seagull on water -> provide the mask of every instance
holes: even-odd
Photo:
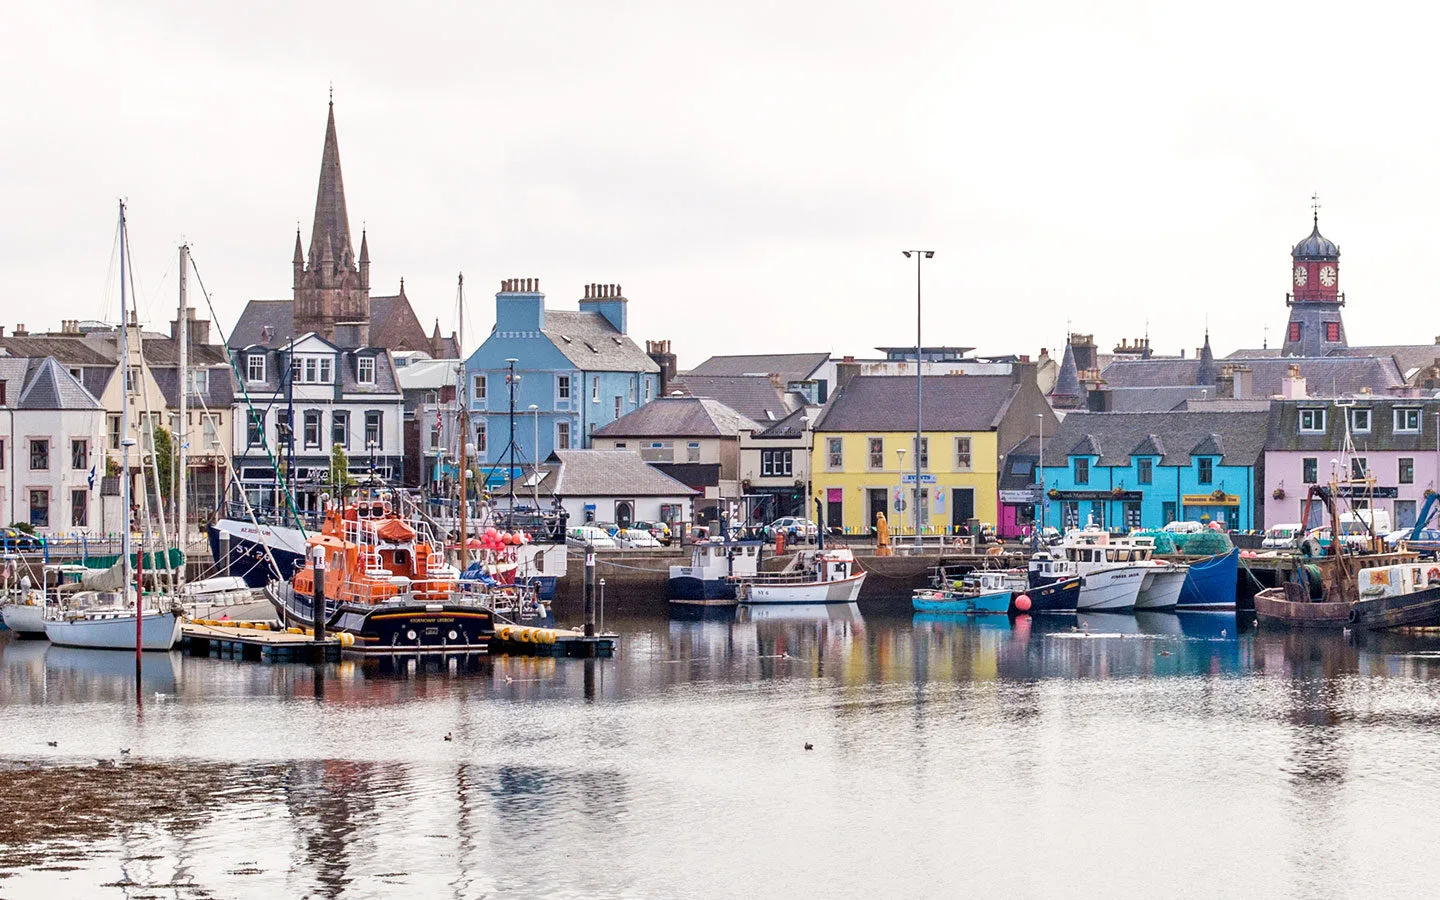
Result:
[[[447,732],[443,737],[443,741],[449,742],[453,740],[453,733]]]
[[[804,749],[808,751],[813,749],[813,744],[805,741],[804,745]]]
[[[123,756],[128,756],[131,752],[131,748],[121,748],[119,753]]]
[[[58,747],[58,741],[47,741],[47,746],[52,747]]]

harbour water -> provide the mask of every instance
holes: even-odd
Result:
[[[472,664],[378,666],[351,660],[319,669],[147,654],[137,708],[133,657],[0,639],[0,897],[269,897],[1264,896],[1411,896],[1433,893],[1432,853],[1440,823],[1428,810],[1440,791],[1432,730],[1440,720],[1440,638],[1262,632],[1235,614],[1092,615],[1046,622],[847,613],[840,609],[683,623],[658,616],[610,617],[623,639],[615,660],[498,659]]]

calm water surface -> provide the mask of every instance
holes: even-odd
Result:
[[[137,710],[133,658],[0,639],[0,897],[767,896],[1415,896],[1436,891],[1431,863],[1440,835],[1436,726],[1440,723],[1440,639],[1271,633],[1221,614],[1102,616],[1027,624],[866,612],[685,623],[647,616],[609,621],[625,634],[618,659],[597,662],[520,659],[390,668],[355,661],[318,669],[147,655]]]

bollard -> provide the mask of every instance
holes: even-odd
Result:
[[[318,546],[314,548],[313,559],[314,589],[312,613],[312,623],[314,639],[318,644],[325,640],[325,602],[324,579],[324,558],[325,552],[323,547]]]
[[[591,638],[595,636],[595,553],[593,545],[587,543],[585,551],[584,602],[584,637]]]

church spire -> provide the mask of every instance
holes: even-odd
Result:
[[[1196,377],[1196,385],[1207,386],[1215,385],[1218,380],[1218,370],[1211,347],[1208,326],[1206,327],[1204,343],[1200,351]]]
[[[339,264],[348,269],[353,263],[354,257],[349,230],[332,97],[329,107],[310,248],[310,262],[313,267],[327,243],[331,246]]]

